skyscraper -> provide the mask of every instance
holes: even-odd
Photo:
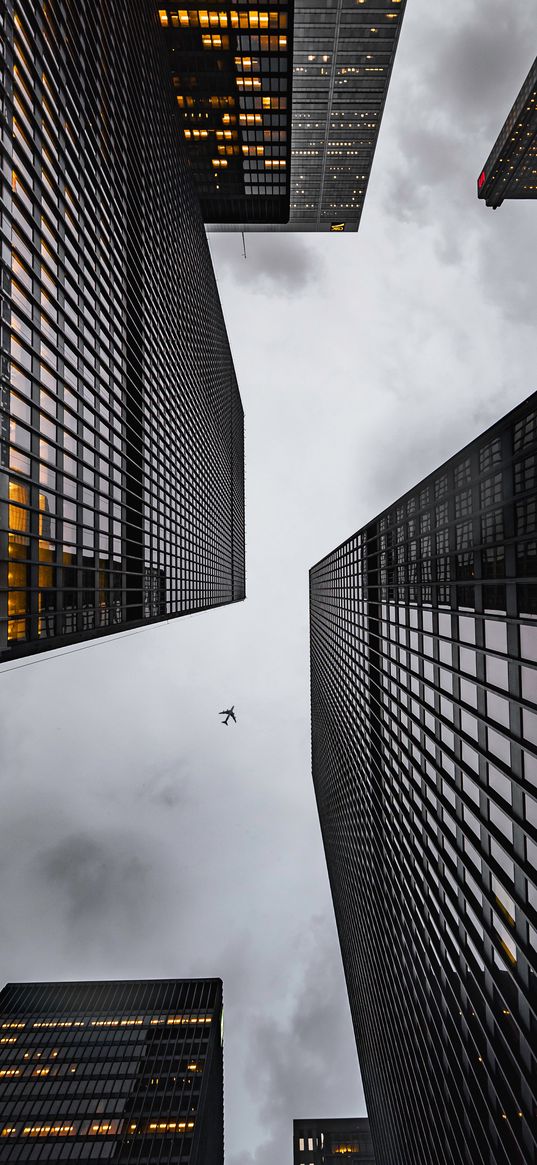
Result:
[[[494,146],[478,178],[478,197],[486,201],[486,205],[495,208],[500,207],[504,199],[537,199],[537,59],[533,65],[519,93]]]
[[[277,0],[268,8],[260,9],[256,0],[228,1],[211,8],[196,0],[186,10],[164,0],[157,6],[170,51],[171,67],[182,131],[206,220],[210,230],[357,231],[360,220],[405,7],[405,0],[339,0],[315,7],[307,0]]]
[[[317,564],[310,574],[313,776],[377,1165],[449,1165],[527,1165],[535,1160],[537,912],[537,397],[536,393]]]
[[[369,1123],[366,1117],[352,1118],[298,1119],[293,1121],[293,1165],[343,1165],[375,1165],[374,1151],[369,1129]]]
[[[8,984],[0,994],[0,1162],[112,1159],[121,1165],[133,1162],[175,1165],[223,1165],[223,1103],[222,982],[208,979],[64,983]]]
[[[0,438],[0,660],[244,598],[243,413],[202,219],[180,142],[166,50],[156,9],[144,0],[133,0],[128,9],[99,0],[72,4],[8,0],[2,14],[2,222]]]
[[[173,81],[183,142],[188,154],[206,223],[245,224],[287,223],[289,219],[293,0],[277,0],[271,10],[259,11],[256,1],[218,4],[210,10],[197,2],[187,10],[178,9],[176,4],[159,7],[159,16],[169,47]]]

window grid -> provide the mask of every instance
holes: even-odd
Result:
[[[435,1165],[450,1160],[504,1164],[532,1159],[534,1151],[533,977],[537,971],[537,715],[537,637],[534,530],[517,524],[517,506],[532,503],[527,481],[517,469],[536,456],[536,396],[318,564],[310,573],[313,772],[371,1124],[379,1165],[425,1159]],[[491,506],[501,511],[504,532],[491,544],[482,538],[482,521]],[[456,534],[464,522],[466,545],[462,560]],[[437,547],[429,557],[429,537]]]
[[[27,0],[8,4],[3,29],[5,64],[2,83],[5,114],[2,237],[2,284],[5,308],[1,324],[0,441],[0,658],[244,598],[244,547],[242,409],[203,225],[178,142],[168,65],[159,29],[146,5],[131,4],[127,39],[121,15],[105,4],[68,6],[53,2],[38,10]],[[79,159],[77,140],[83,129],[84,149]]]

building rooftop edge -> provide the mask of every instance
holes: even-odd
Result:
[[[514,419],[517,413],[523,411],[533,400],[537,406],[537,390],[528,395],[517,405],[469,441],[461,448],[457,450],[407,490],[396,498],[376,515],[372,517],[362,526],[355,530],[315,563],[309,570],[310,579],[316,570],[354,537],[368,526],[379,521],[383,517],[396,505],[404,501],[420,487],[426,484],[450,464],[454,457],[463,456],[465,452],[479,440],[485,439],[497,429],[504,426],[510,419]]]

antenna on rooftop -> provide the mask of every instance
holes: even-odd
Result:
[[[246,259],[247,258],[245,242],[245,235],[243,230],[242,234],[243,254],[244,259]]]

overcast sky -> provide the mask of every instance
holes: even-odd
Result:
[[[475,198],[476,178],[536,53],[537,10],[526,0],[451,0],[450,5],[409,0],[360,231],[355,235],[248,235],[246,262],[240,236],[213,236],[211,243],[246,415],[247,601],[19,666],[3,676],[0,707],[1,813],[0,980],[218,975],[224,979],[226,1143],[228,1165],[290,1165],[292,1120],[296,1116],[362,1114],[364,1108],[310,774],[307,605],[308,567],[535,389],[536,208],[512,202],[493,212]],[[215,713],[230,702],[237,706],[238,724],[223,730]]]

